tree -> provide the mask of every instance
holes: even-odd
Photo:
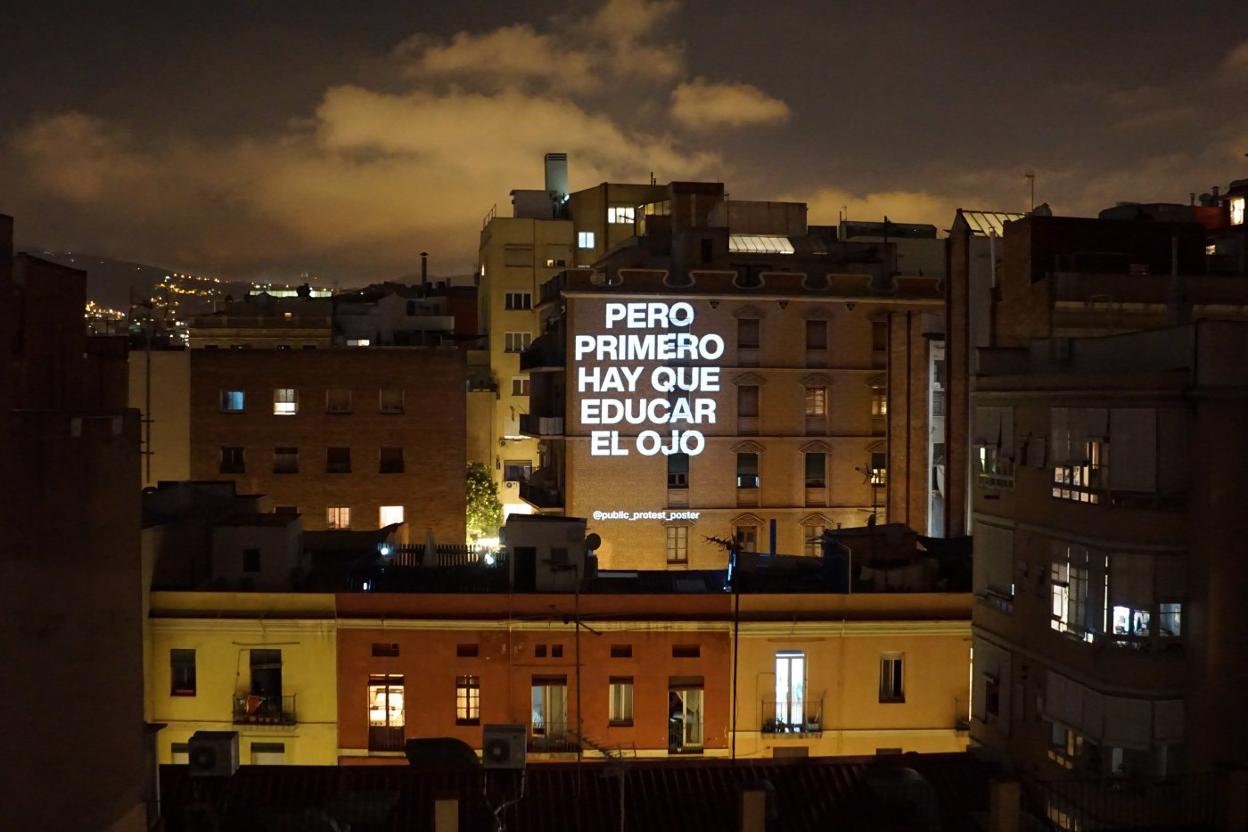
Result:
[[[487,466],[481,463],[470,463],[467,470],[467,531],[470,539],[475,540],[484,537],[491,537],[496,535],[502,520],[502,505],[498,496],[497,487]]]

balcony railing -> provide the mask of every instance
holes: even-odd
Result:
[[[531,482],[519,483],[521,498],[540,509],[553,509],[563,507],[563,498],[557,489],[542,484]]]
[[[770,736],[820,736],[823,730],[822,695],[815,697],[806,697],[801,700],[764,700],[761,704],[761,733]]]
[[[233,724],[266,724],[289,725],[296,724],[296,695],[292,694],[275,697],[261,695],[240,693],[232,697]]]
[[[575,752],[578,748],[578,744],[568,725],[564,723],[547,723],[543,726],[531,726],[527,743],[528,751],[538,753],[562,753]]]
[[[561,436],[564,431],[564,417],[557,417],[539,416],[531,414],[521,414],[520,419],[520,431],[526,435],[538,437],[545,436]]]
[[[403,751],[405,747],[404,726],[369,725],[368,747],[369,751]]]

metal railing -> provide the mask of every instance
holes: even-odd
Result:
[[[574,733],[566,723],[548,722],[541,726],[531,726],[527,743],[528,751],[539,753],[560,753],[575,752],[579,746]]]
[[[521,498],[539,508],[558,508],[563,506],[563,497],[556,489],[529,481],[519,483]]]
[[[564,417],[537,416],[532,414],[521,414],[520,419],[520,432],[530,436],[558,436],[564,433]]]
[[[497,566],[505,566],[506,552],[489,547],[459,544],[437,544],[432,552],[427,551],[423,543],[397,546],[392,561],[395,566],[410,567],[474,567],[493,568]]]
[[[233,724],[268,724],[291,725],[296,724],[296,694],[290,694],[276,697],[244,693],[236,693],[232,698]]]
[[[1025,779],[1023,783],[1023,807],[1034,828],[1056,830],[1170,830],[1206,830],[1214,828],[1218,778],[1210,773],[1168,779],[1100,777],[1048,781]]]
[[[760,730],[763,735],[818,736],[823,732],[823,698],[821,694],[817,696],[808,696],[800,700],[763,700],[761,704]]]
[[[405,745],[404,726],[369,725],[368,747],[369,751],[404,751]]]

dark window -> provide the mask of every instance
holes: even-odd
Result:
[[[400,654],[399,644],[395,643],[372,643],[372,656],[377,657],[398,657]]]
[[[380,453],[380,458],[379,473],[385,474],[398,473],[404,473],[404,463],[403,448],[399,447],[382,447]]]
[[[668,488],[681,489],[688,489],[689,460],[688,455],[683,453],[673,453],[667,457],[667,472]]]
[[[881,655],[879,702],[904,702],[903,673],[903,655],[894,653]]]
[[[171,675],[171,696],[196,696],[196,651],[192,649],[170,649]]]
[[[457,657],[477,657],[479,654],[479,645],[475,643],[464,643],[457,645],[456,652]]]
[[[329,447],[326,453],[326,473],[350,473],[351,469],[351,463],[350,448],[346,447]]]
[[[273,702],[280,703],[282,692],[282,653],[280,649],[251,649],[250,654],[251,690],[252,695],[264,697]]]
[[[872,348],[876,351],[883,351],[887,349],[888,338],[887,323],[883,321],[872,322]]]
[[[551,649],[550,654],[552,658],[562,658],[563,654],[563,645],[559,644],[551,645]]]
[[[616,644],[611,646],[610,651],[610,656],[613,658],[632,658],[632,644]]]
[[[507,292],[505,295],[505,309],[510,310],[528,310],[532,308],[532,297],[531,293],[525,292]]]
[[[279,474],[289,474],[298,472],[298,449],[291,447],[279,447],[275,449],[273,472]]]
[[[823,488],[826,484],[826,454],[821,452],[806,452],[805,457],[805,484],[807,488]]]
[[[529,460],[510,460],[504,462],[504,480],[508,482],[527,482],[532,472],[532,462]]]
[[[693,645],[674,645],[672,648],[672,654],[673,658],[696,658],[700,657],[700,646],[695,644]]]
[[[288,515],[295,515],[299,514],[298,506],[275,506],[274,511],[275,514]]]
[[[237,474],[245,473],[244,449],[241,447],[222,447],[220,461],[220,473]]]
[[[711,262],[713,258],[712,240],[708,238],[703,238],[700,242],[701,263],[706,264]]]
[[[243,550],[243,571],[249,573],[257,573],[261,571],[261,550],[257,548],[247,548]]]
[[[350,389],[340,388],[332,388],[327,390],[326,395],[326,411],[330,413],[350,413],[352,408],[352,394]]]
[[[535,657],[541,658],[545,658],[547,655],[547,644],[537,644],[534,649],[534,653]]]
[[[404,412],[404,390],[400,388],[384,388],[379,391],[379,409],[381,413],[396,414],[400,414]]]
[[[759,414],[759,389],[757,385],[740,385],[738,388],[738,417],[757,417]]]
[[[809,350],[823,350],[827,349],[828,342],[827,335],[827,322],[823,320],[808,320],[806,323],[806,348]]]
[[[760,483],[758,459],[758,454],[754,452],[739,452],[737,456],[737,488],[758,488]]]
[[[738,349],[758,349],[760,338],[760,321],[755,318],[740,318],[738,321]]]
[[[985,674],[985,702],[986,722],[990,722],[994,721],[999,717],[1000,707],[1000,693],[998,680],[996,676],[989,674]]]

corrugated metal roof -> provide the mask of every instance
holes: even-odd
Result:
[[[1021,219],[1026,215],[1019,213],[983,211],[973,211],[960,209],[960,213],[970,227],[972,233],[978,236],[1003,236],[1003,227],[1005,222]]]
[[[795,254],[793,242],[786,236],[780,235],[739,234],[731,234],[729,238],[729,253]]]
[[[750,760],[628,760],[621,767],[586,761],[578,778],[576,764],[530,764],[525,774],[524,798],[501,813],[508,832],[581,829],[585,832],[615,832],[621,828],[619,770],[624,770],[626,830],[668,831],[737,829],[741,792],[762,787],[769,792],[769,829],[806,831],[931,828],[908,816],[914,808],[886,796],[915,797],[905,783],[923,782],[945,829],[974,829],[970,816],[986,810],[990,767],[966,754],[906,755],[876,758],[811,758]],[[490,811],[479,798],[488,792],[495,806],[515,796],[519,776],[510,772],[492,772],[486,784],[481,772],[394,766],[243,766],[229,781],[190,778],[186,766],[161,766],[162,807],[172,832],[182,829],[189,807],[211,805],[228,814],[223,828],[252,828],[258,818],[329,817],[356,830],[432,830],[433,800],[457,795],[461,802],[461,830],[488,829]],[[312,829],[326,826],[300,825],[282,829]]]

